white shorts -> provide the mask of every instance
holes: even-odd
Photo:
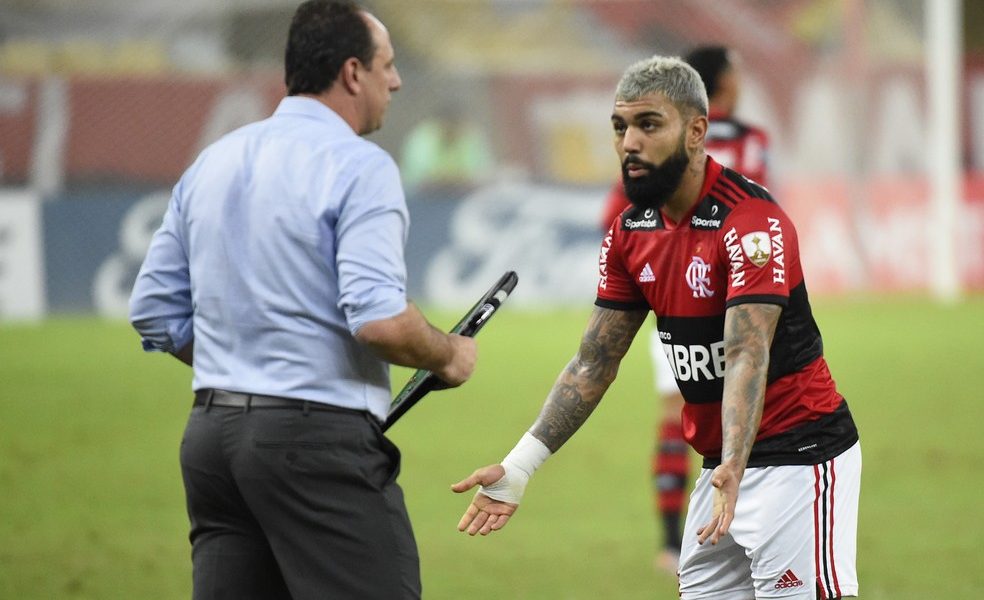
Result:
[[[665,353],[664,348],[659,336],[659,332],[657,328],[653,327],[651,334],[649,347],[654,377],[654,385],[657,392],[663,397],[674,394],[680,394],[672,367]]]
[[[711,470],[702,469],[690,499],[679,566],[680,595],[682,599],[746,600],[767,598],[824,599],[857,595],[856,538],[861,465],[861,444],[857,443],[840,455],[820,465],[763,467],[747,469],[741,482],[735,515],[728,534],[715,545],[697,543],[697,530],[711,519],[714,488],[710,483]]]

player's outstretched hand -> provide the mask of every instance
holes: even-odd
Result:
[[[699,545],[710,539],[712,545],[716,545],[721,538],[727,534],[734,517],[740,479],[740,475],[732,468],[723,464],[715,468],[711,475],[711,483],[715,489],[712,516],[711,520],[697,531]]]
[[[516,511],[518,504],[511,503],[492,499],[479,491],[475,495],[458,524],[458,530],[473,536],[478,533],[484,536],[505,526],[512,514]],[[506,471],[500,463],[483,467],[475,471],[467,478],[451,486],[452,490],[457,493],[468,491],[477,485],[488,486],[502,479]]]

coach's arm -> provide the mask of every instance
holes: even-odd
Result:
[[[413,368],[430,370],[440,379],[451,386],[461,385],[473,374],[477,358],[477,348],[474,339],[456,334],[449,334],[442,332],[431,325],[415,305],[409,302],[407,308],[397,316],[368,322],[355,332],[356,340],[368,346],[379,356],[390,363]]]
[[[560,374],[550,392],[537,419],[515,448],[501,463],[480,468],[467,478],[453,485],[452,490],[459,493],[481,485],[458,525],[459,531],[485,535],[504,526],[517,507],[527,481],[537,467],[550,455],[558,450],[583,424],[593,411],[616,376],[620,363],[636,334],[649,313],[648,309],[618,310],[596,307],[589,320],[577,353]]]

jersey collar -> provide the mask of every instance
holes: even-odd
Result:
[[[706,155],[705,170],[704,178],[697,201],[692,205],[679,222],[675,222],[670,218],[660,208],[660,214],[665,228],[669,230],[675,229],[679,227],[681,223],[688,223],[701,203],[708,194],[712,186],[722,172],[722,166],[713,159],[710,155]]]

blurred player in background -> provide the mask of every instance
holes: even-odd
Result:
[[[462,108],[456,103],[448,102],[440,107],[434,115],[418,122],[408,134],[401,149],[401,174],[405,187],[411,192],[463,195],[484,181],[494,169],[493,153],[484,133],[477,123],[465,115]]]
[[[822,340],[810,307],[794,225],[766,189],[718,163],[704,152],[708,100],[698,72],[679,59],[656,56],[629,66],[617,87],[611,120],[626,191],[632,205],[610,228],[600,250],[597,299],[577,353],[557,378],[536,421],[501,463],[482,467],[451,487],[457,493],[481,485],[458,524],[459,530],[484,535],[504,527],[514,513],[531,475],[585,423],[615,378],[620,363],[650,311],[654,313],[685,400],[682,417],[685,440],[704,458],[690,501],[678,568],[681,599],[742,600],[777,597],[810,600],[858,595],[855,561],[861,454],[857,429],[845,399],[838,391],[823,356]]]
[[[661,570],[676,573],[681,544],[681,530],[687,480],[690,470],[689,451],[683,435],[681,416],[684,400],[676,383],[676,378],[659,337],[659,330],[654,328],[649,345],[654,374],[656,390],[663,403],[661,422],[657,425],[652,462],[654,504],[663,529],[663,547],[657,554],[655,564]],[[737,120],[734,115],[739,95],[741,74],[737,54],[723,46],[699,46],[688,53],[684,60],[696,70],[704,83],[709,101],[708,128],[705,140],[705,151],[721,164],[732,169],[765,186],[766,176],[768,139],[764,131]],[[623,184],[620,178],[612,187],[606,200],[601,223],[603,231],[607,231],[618,216],[630,206]]]
[[[388,362],[432,371],[453,386],[470,378],[476,356],[474,339],[438,332],[407,299],[404,251],[409,219],[396,163],[383,149],[361,137],[381,127],[392,94],[402,86],[388,32],[379,20],[350,1],[310,0],[297,7],[289,30],[285,63],[287,94],[271,117],[228,134],[204,150],[175,187],[162,227],[155,233],[131,296],[131,319],[147,350],[166,351],[193,367],[195,398],[180,450],[191,532],[194,598],[278,599],[301,598],[419,599],[421,592],[418,552],[399,484],[400,452],[380,430],[391,400]]]

